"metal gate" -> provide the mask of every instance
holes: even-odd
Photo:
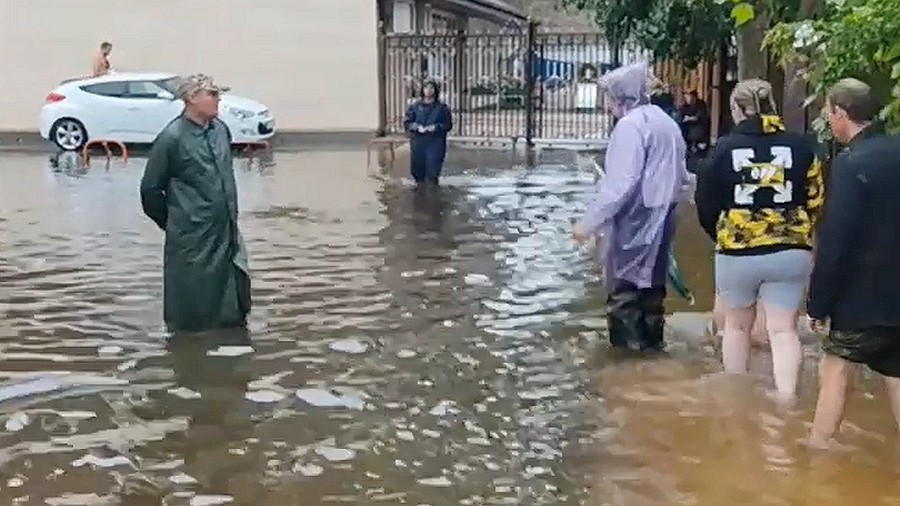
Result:
[[[442,84],[442,97],[453,110],[455,123],[452,135],[457,138],[522,140],[530,145],[534,139],[555,140],[586,140],[607,138],[612,126],[598,84],[598,77],[609,70],[623,64],[652,60],[652,55],[630,43],[621,45],[611,43],[599,32],[565,32],[539,31],[533,22],[522,33],[455,33],[420,35],[387,34],[381,36],[379,71],[381,80],[380,97],[381,130],[383,134],[403,134],[405,111],[414,102],[423,80],[432,79]],[[670,85],[671,91],[677,95],[686,90],[695,90],[710,106],[714,119],[724,97],[720,62],[705,62],[693,69],[671,62],[654,62],[655,73]],[[718,121],[714,121],[713,132],[717,131]]]
[[[538,32],[532,23],[524,33],[478,34],[462,32],[434,35],[408,35],[392,34],[382,36],[381,65],[381,118],[385,135],[404,133],[405,110],[414,102],[423,80],[433,79],[442,86],[442,98],[453,110],[455,122],[453,133],[455,137],[491,139],[519,139],[529,142],[535,139],[589,139],[606,137],[611,125],[598,84],[598,76],[615,66],[648,59],[648,55],[630,46],[613,46],[601,33],[574,33]]]

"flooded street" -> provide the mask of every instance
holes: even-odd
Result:
[[[328,504],[491,505],[848,505],[900,505],[900,459],[881,385],[865,374],[849,404],[844,453],[815,453],[800,446],[815,403],[816,340],[807,340],[802,399],[796,409],[779,409],[767,394],[771,381],[768,355],[756,353],[753,378],[721,377],[714,349],[701,333],[712,299],[710,248],[689,208],[683,214],[675,253],[697,299],[696,307],[672,298],[668,357],[649,361],[606,359],[603,296],[587,250],[577,248],[570,239],[570,219],[579,215],[594,175],[562,164],[527,169],[449,169],[440,193],[418,194],[394,180],[367,178],[365,152],[276,153],[273,166],[237,161],[242,226],[253,270],[254,308],[247,333],[222,332],[191,341],[166,339],[162,323],[162,234],[141,212],[137,190],[144,160],[80,174],[53,172],[41,156],[0,153],[0,505],[324,505]]]

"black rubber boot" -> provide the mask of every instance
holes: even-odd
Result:
[[[644,330],[641,346],[641,351],[662,351],[664,347],[665,312],[664,303],[666,292],[665,287],[656,287],[641,290],[641,307]]]
[[[607,304],[607,311],[608,329],[610,342],[614,348],[637,351],[642,348],[644,329],[645,325],[642,312],[640,291],[632,284],[624,281],[616,281],[609,294]]]

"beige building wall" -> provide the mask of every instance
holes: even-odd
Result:
[[[37,117],[45,97],[62,79],[90,74],[91,60],[101,42],[107,40],[115,44],[110,60],[118,71],[160,71],[186,74],[201,71],[232,87],[234,93],[261,101],[273,111],[279,131],[375,131],[378,125],[377,40],[376,0],[0,0],[0,131],[37,131]]]

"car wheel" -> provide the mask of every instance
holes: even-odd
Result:
[[[80,149],[87,143],[88,137],[87,132],[84,126],[80,121],[70,118],[63,118],[56,121],[50,129],[50,138],[59,148],[65,151],[76,151]]]

